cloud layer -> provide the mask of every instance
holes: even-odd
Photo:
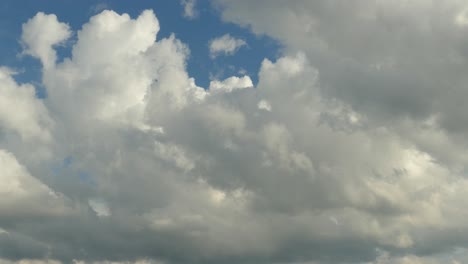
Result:
[[[356,1],[235,1],[215,0],[224,20],[249,27],[258,34],[267,34],[284,44],[283,54],[276,60],[264,60],[258,73],[259,82],[254,88],[250,76],[236,76],[212,81],[208,89],[199,88],[185,69],[190,49],[174,36],[158,40],[159,22],[152,11],[144,11],[137,17],[105,11],[93,17],[77,32],[70,56],[58,62],[55,49],[75,33],[54,15],[39,13],[23,24],[24,53],[37,58],[42,64],[42,83],[47,90],[47,98],[38,99],[31,84],[16,83],[13,70],[0,67],[0,196],[0,263],[390,263],[463,263],[468,240],[465,206],[468,202],[468,181],[466,177],[465,106],[466,30],[464,20],[467,7],[455,0],[434,3],[430,1]]]

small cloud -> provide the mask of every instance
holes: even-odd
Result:
[[[263,110],[270,112],[272,111],[272,109],[271,105],[268,101],[264,100],[261,100],[258,104],[258,109]]]
[[[92,6],[91,5],[90,12],[94,14],[95,14],[99,13],[104,10],[109,9],[110,9],[110,8],[109,4],[102,2],[100,3],[98,3]]]
[[[220,205],[226,198],[226,193],[220,190],[212,188],[210,188],[209,193],[211,202],[215,204],[216,205]]]
[[[88,202],[89,205],[99,218],[100,217],[107,217],[111,215],[110,209],[109,208],[106,202],[102,201],[103,200],[90,199]]]
[[[336,225],[340,225],[340,224],[337,218],[333,216],[331,216],[330,215],[329,220],[335,224]]]
[[[242,68],[238,70],[238,74],[242,75],[246,75],[247,74],[247,70],[246,70]]]
[[[0,235],[4,234],[7,235],[9,234],[9,232],[1,228],[0,229]]]
[[[183,15],[184,17],[189,19],[193,19],[197,18],[199,14],[195,7],[196,7],[196,0],[181,0],[181,4],[183,8]]]
[[[210,58],[214,58],[220,55],[226,55],[224,56],[232,55],[237,52],[240,48],[247,45],[247,44],[244,40],[235,38],[228,34],[226,34],[222,36],[214,39],[210,41],[209,47],[210,51]]]
[[[46,14],[42,12],[39,12],[32,18],[22,25],[22,29],[21,42],[24,48],[23,53],[39,59],[45,68],[49,68],[56,64],[57,56],[54,47],[61,45],[71,36],[72,32],[69,25],[65,23],[59,22],[57,16],[54,14]]]
[[[232,92],[233,90],[253,87],[253,84],[251,79],[249,76],[245,76],[241,77],[232,76],[222,81],[215,80],[210,82],[209,90],[215,92]]]

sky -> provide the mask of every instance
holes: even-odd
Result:
[[[264,58],[275,58],[279,55],[280,43],[265,35],[257,35],[246,29],[233,24],[221,21],[220,15],[209,1],[198,1],[189,18],[185,10],[185,2],[165,0],[149,1],[138,0],[130,2],[126,1],[96,1],[92,0],[76,1],[69,0],[61,1],[50,0],[38,1],[31,0],[19,1],[6,0],[0,4],[0,19],[1,31],[0,58],[3,66],[13,67],[21,70],[15,79],[25,82],[30,81],[36,81],[40,86],[41,65],[31,57],[22,56],[23,49],[21,42],[22,24],[39,12],[54,14],[70,26],[73,33],[70,38],[56,48],[59,55],[58,60],[69,57],[73,43],[76,42],[76,33],[93,16],[100,13],[104,10],[112,10],[120,14],[126,13],[133,17],[138,16],[143,10],[152,9],[162,25],[158,34],[161,38],[168,37],[173,34],[185,44],[189,46],[191,52],[187,59],[187,71],[197,79],[197,83],[204,87],[209,85],[210,80],[228,77],[242,71],[257,72]],[[209,42],[226,34],[236,39],[242,40],[247,43],[237,52],[237,56],[226,56],[216,59],[210,59]],[[254,82],[258,81],[255,73],[251,77]],[[24,69],[28,65],[28,72]]]
[[[463,0],[430,1],[426,0],[315,0],[171,0],[99,1],[5,0],[0,3],[0,264],[211,264],[468,264],[468,204],[468,103],[468,2]]]

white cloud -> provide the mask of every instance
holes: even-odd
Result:
[[[213,58],[218,57],[216,56],[222,55],[227,56],[232,55],[237,52],[240,48],[247,45],[245,41],[241,39],[235,38],[228,34],[226,34],[222,36],[214,39],[210,41],[209,45],[210,55]]]
[[[160,158],[169,162],[173,162],[179,168],[186,172],[189,171],[195,167],[194,161],[189,158],[186,154],[184,150],[178,146],[173,144],[164,144],[159,142],[155,142],[155,149],[156,155]]]
[[[210,82],[209,90],[213,92],[231,92],[234,90],[239,89],[252,88],[253,86],[252,80],[251,80],[249,76],[245,76],[241,77],[232,76],[222,81],[215,80]]]
[[[6,150],[0,149],[0,166],[2,169],[0,176],[1,185],[0,186],[0,195],[2,198],[0,201],[0,222],[11,216],[19,217],[20,216],[26,217],[45,216],[58,216],[63,215],[67,212],[62,199],[61,195],[54,192],[47,186],[34,177],[19,163],[14,155]]]
[[[104,11],[102,10],[110,9],[110,8],[109,4],[104,2],[99,2],[101,3],[98,3],[90,7],[90,12],[92,12],[94,14],[98,13]]]
[[[62,43],[70,37],[71,33],[68,25],[63,23],[59,23],[55,15],[47,15],[41,12],[39,12],[32,18],[26,22],[23,26],[22,36],[21,39],[25,46],[26,46],[25,53],[40,59],[46,68],[51,67],[55,64],[56,58],[56,53],[53,47]]]
[[[197,18],[199,14],[196,8],[197,0],[181,0],[181,4],[183,8],[183,16],[189,19],[193,19]]]
[[[50,140],[50,130],[53,123],[42,101],[36,98],[34,86],[27,84],[20,85],[16,83],[12,76],[12,72],[6,68],[0,68],[0,129],[4,129],[7,131],[17,132],[24,140],[35,140],[46,141]]]
[[[261,100],[260,102],[259,100],[258,106],[257,104],[258,108],[258,109],[263,110],[270,112],[272,111],[272,107],[270,103],[269,102],[265,100]]]
[[[106,202],[98,199],[91,199],[87,201],[89,205],[99,218],[100,217],[107,217],[111,216],[111,212]]]

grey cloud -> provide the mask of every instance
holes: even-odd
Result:
[[[0,91],[0,98],[9,101],[19,98],[30,103],[41,115],[28,114],[28,123],[34,127],[32,135],[48,133],[50,139],[37,142],[38,151],[27,151],[37,145],[20,135],[27,129],[22,122],[0,122],[6,136],[0,138],[0,153],[9,153],[3,165],[20,168],[42,191],[36,197],[34,188],[28,190],[23,201],[12,200],[10,208],[0,207],[0,259],[12,261],[31,259],[82,263],[128,262],[185,263],[407,263],[437,260],[466,246],[464,235],[468,230],[463,211],[468,183],[463,171],[467,159],[456,135],[464,126],[451,126],[449,114],[462,112],[449,103],[462,101],[463,89],[454,87],[454,94],[445,93],[438,84],[462,83],[459,67],[442,55],[426,57],[438,47],[453,48],[460,26],[447,22],[460,3],[452,1],[434,7],[421,0],[405,8],[389,2],[374,7],[367,1],[350,2],[338,1],[221,1],[216,1],[225,19],[250,26],[254,32],[268,34],[285,44],[284,54],[275,61],[264,60],[259,71],[259,85],[250,88],[250,77],[231,77],[206,90],[198,86],[185,70],[189,48],[174,37],[158,39],[159,22],[150,10],[135,18],[106,10],[95,16],[79,30],[70,58],[55,63],[53,46],[67,37],[48,39],[23,38],[29,54],[43,62],[43,83],[50,95],[44,100]],[[41,24],[45,20],[55,28],[68,28],[52,16],[40,14],[24,25],[25,35],[47,31]],[[29,204],[43,203],[47,198],[52,200],[39,215],[27,215]],[[9,84],[4,90],[20,86],[7,74],[5,78]],[[269,110],[259,109],[260,101],[268,102]],[[428,25],[439,26],[439,31],[428,31]],[[0,117],[5,117],[7,109],[0,108]],[[447,34],[445,43],[441,41],[441,33]],[[430,42],[422,47],[422,40]]]
[[[213,1],[222,7],[224,19],[246,26],[251,26],[254,32],[268,34],[284,43],[287,50],[301,50],[307,53],[314,65],[320,71],[323,93],[332,98],[338,97],[368,115],[373,116],[376,122],[386,122],[390,119],[408,117],[417,121],[428,118],[437,112],[441,119],[440,124],[450,132],[463,130],[463,119],[457,116],[458,111],[452,105],[465,95],[463,84],[466,80],[462,70],[467,66],[464,48],[466,27],[456,24],[456,17],[466,8],[463,1],[449,1],[435,3],[428,1],[415,1],[411,2],[397,1],[336,1],[332,2],[318,1],[293,1],[286,3],[279,1],[268,1],[252,3],[245,1]],[[267,11],[269,15],[258,15]]]
[[[428,154],[435,163],[447,169],[447,173],[456,181],[464,181],[465,156],[460,149],[467,145],[460,136],[466,132],[462,102],[466,98],[464,86],[465,81],[466,55],[464,46],[466,29],[462,22],[467,4],[461,1],[432,2],[428,1],[352,1],[292,1],[288,2],[276,1],[220,1],[213,1],[225,20],[250,28],[256,33],[269,35],[284,44],[286,55],[302,50],[319,73],[319,96],[332,108],[321,113],[321,124],[351,135],[362,131],[383,130],[397,137],[396,141],[404,142]],[[431,232],[416,224],[413,232],[421,239],[412,246],[420,254],[432,254],[436,252],[450,252],[455,246],[466,247],[465,242],[448,227],[436,235],[441,240],[423,235]],[[395,210],[393,202],[374,205],[380,210],[389,206],[391,212],[403,212],[415,205]],[[352,150],[354,156],[369,157],[355,153],[367,145],[356,145]],[[425,248],[423,241],[439,241],[436,246]],[[409,176],[412,172],[396,167],[394,171]],[[377,166],[372,171],[379,177],[385,177]],[[382,148],[374,149],[376,155],[382,155]],[[338,151],[335,146],[331,153],[343,153],[347,150]],[[449,203],[456,209],[457,201],[453,200]],[[346,157],[355,164],[361,164],[355,159]],[[353,121],[345,117],[351,113]],[[334,104],[339,109],[333,110]],[[377,164],[375,160],[369,164]],[[395,173],[391,178],[398,177]],[[360,142],[355,137],[354,142]],[[432,192],[424,187],[426,192]]]

